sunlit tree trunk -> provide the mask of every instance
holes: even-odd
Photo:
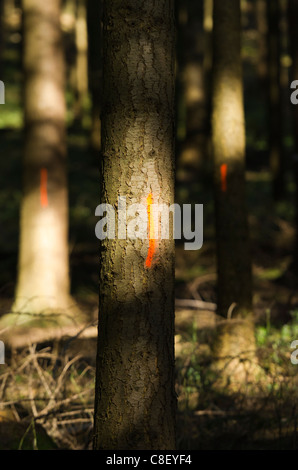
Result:
[[[252,307],[251,258],[250,254],[248,226],[245,196],[245,132],[241,54],[241,23],[240,0],[230,0],[226,2],[215,0],[214,4],[213,97],[212,132],[214,163],[214,174],[216,217],[217,263],[218,271],[218,313],[229,320],[223,322],[219,329],[220,333],[216,346],[216,355],[224,357],[234,357],[238,367],[243,352],[254,348],[254,334],[251,319]],[[232,370],[236,376],[236,366],[233,362]]]
[[[271,0],[267,2],[268,24],[268,56],[269,60],[268,64],[269,80],[269,154],[271,171],[273,182],[273,195],[275,200],[280,199],[284,194],[284,171],[285,173],[282,139],[283,118],[282,115],[281,78],[281,69],[280,65],[281,47],[280,29],[279,25],[281,12],[279,6],[279,0]]]
[[[94,449],[175,449],[175,412],[176,402],[174,388],[174,240],[169,240],[157,240],[148,259],[150,244],[148,240],[104,240],[101,245],[100,268],[99,327],[95,408],[95,426]],[[170,0],[149,0],[142,2],[135,0],[105,0],[103,16],[103,93],[102,134],[103,158],[101,202],[110,204],[116,208],[118,195],[126,196],[129,203],[146,203],[150,194],[154,203],[172,204],[174,197],[174,3]]]
[[[51,321],[58,322],[63,320],[52,313],[71,315],[72,302],[69,295],[68,224],[67,180],[66,175],[66,149],[64,79],[64,58],[60,22],[60,0],[52,0],[48,3],[37,0],[23,0],[24,40],[24,103],[25,135],[23,165],[24,179],[21,211],[18,280],[13,311],[24,315],[28,312],[30,320],[34,314],[51,315]]]
[[[88,0],[87,7],[88,40],[89,74],[89,88],[91,93],[92,105],[92,118],[91,141],[91,147],[96,151],[101,149],[101,120],[100,116],[101,112],[101,100],[102,78],[102,29],[101,25],[102,15],[102,0]]]

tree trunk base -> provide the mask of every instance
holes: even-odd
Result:
[[[213,349],[214,361],[212,367],[212,371],[215,375],[214,387],[218,389],[221,388],[237,391],[255,382],[262,372],[256,357],[256,347],[253,322],[249,320],[237,319],[230,319],[219,322],[216,328],[215,339]]]
[[[86,319],[75,301],[71,296],[68,296],[60,302],[55,302],[55,305],[51,306],[46,300],[37,297],[26,301],[17,299],[13,305],[10,313],[5,314],[0,320],[0,331],[4,329],[13,329],[24,330],[30,328],[50,328],[72,326],[80,325],[82,322],[86,321]]]

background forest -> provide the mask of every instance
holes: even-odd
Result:
[[[230,205],[223,203],[219,192],[226,192],[228,169],[219,157],[225,152],[216,115],[215,95],[220,98],[221,89],[213,76],[220,78],[220,34],[224,34],[226,15],[214,35],[213,0],[175,0],[176,29],[175,160],[175,203],[204,205],[204,240],[201,250],[186,251],[181,240],[175,243],[175,389],[177,396],[177,448],[195,450],[298,449],[298,366],[291,362],[292,342],[298,339],[298,166],[298,107],[291,103],[291,82],[298,79],[298,0],[241,0],[241,59],[243,70],[245,129],[245,166],[236,166]],[[94,231],[98,219],[95,215],[101,192],[100,164],[102,159],[101,128],[103,60],[102,55],[101,1],[92,0],[63,0],[60,11],[58,0],[41,2],[35,21],[30,12],[37,2],[33,0],[0,0],[0,79],[5,83],[5,104],[0,106],[0,141],[1,145],[0,176],[0,337],[5,343],[5,365],[0,365],[0,449],[92,449],[98,308],[102,300],[98,293],[99,275],[99,244]],[[32,225],[31,215],[40,217],[52,194],[60,229],[51,231],[51,218],[45,220],[44,231],[32,237],[26,227]],[[62,40],[55,55],[46,45],[47,33],[38,18],[59,14]],[[34,257],[43,236],[50,230],[53,248],[45,243],[42,248],[47,254],[41,264],[37,262],[32,275],[26,269],[27,260]],[[59,293],[60,304],[49,307],[37,298],[34,290],[38,285],[42,296],[50,285]],[[58,325],[47,317],[48,307],[54,311],[67,304],[66,321]],[[43,108],[35,106],[43,83],[48,87]],[[243,326],[241,316],[244,310],[253,311],[251,324]],[[226,115],[228,125],[236,120],[227,98]],[[42,109],[51,109],[54,127],[40,114]],[[40,77],[30,81],[30,74],[40,59]],[[45,315],[28,323],[28,314],[45,310]],[[65,78],[64,96],[56,94],[56,84]],[[248,341],[253,342],[253,353],[243,357]],[[240,306],[240,323],[230,329],[230,320],[237,317]],[[239,140],[241,132],[236,125],[228,130]],[[50,148],[59,149],[48,167]],[[48,145],[40,158],[44,138]],[[17,300],[29,298],[25,307]],[[31,198],[36,193],[40,206]],[[67,246],[59,243],[66,236]]]

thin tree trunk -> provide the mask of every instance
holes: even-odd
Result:
[[[65,0],[63,7],[63,12],[67,19],[67,28],[65,28],[67,33],[64,37],[64,43],[66,59],[66,68],[67,84],[76,99],[77,87],[76,58],[77,54],[76,45],[75,33],[76,21],[76,0]],[[73,110],[73,114],[75,114],[75,102],[74,100]]]
[[[37,0],[23,0],[24,30],[24,65],[25,81],[24,85],[25,135],[23,164],[24,178],[24,192],[21,207],[20,237],[18,279],[13,312],[32,315],[37,314],[68,313],[72,303],[69,293],[68,226],[68,211],[66,165],[66,149],[64,79],[64,58],[60,25],[60,0],[52,0],[48,3]],[[55,316],[55,322],[62,320]]]
[[[282,122],[283,124],[282,113],[281,84],[280,78],[281,74],[280,59],[281,46],[280,39],[280,27],[279,29],[280,15],[279,0],[271,0],[267,3],[268,17],[268,40],[269,62],[269,153],[270,164],[273,183],[273,196],[275,200],[279,200],[284,194],[284,171],[285,173],[282,139]]]
[[[204,0],[204,18],[203,22],[204,30],[204,57],[203,61],[204,79],[204,87],[206,98],[205,97],[206,105],[206,117],[205,115],[206,123],[205,127],[206,131],[206,143],[205,147],[206,151],[206,159],[208,159],[208,163],[212,164],[211,157],[212,153],[211,134],[211,119],[212,105],[211,101],[212,93],[212,75],[213,53],[212,41],[213,35],[213,0]],[[206,166],[210,168],[210,165]]]
[[[263,89],[267,92],[268,82],[268,43],[267,39],[268,35],[267,9],[267,4],[266,0],[257,0],[255,4],[255,9],[256,19],[258,34],[258,51],[257,72]]]
[[[294,145],[294,150],[293,165],[295,185],[295,218],[296,240],[294,251],[293,269],[298,273],[298,105],[291,105],[293,123]],[[291,81],[298,80],[298,31],[297,26],[298,4],[298,0],[289,0],[288,9],[288,18],[290,42],[290,51],[292,59]]]
[[[4,26],[4,0],[0,0],[0,80],[2,80],[4,79],[3,74],[3,62],[4,44],[5,39]]]
[[[187,2],[188,14],[187,22],[181,29],[181,36],[183,49],[180,55],[181,61],[180,65],[183,91],[184,95],[185,103],[186,134],[181,146],[177,170],[177,175],[179,179],[185,179],[194,178],[197,173],[205,168],[207,157],[207,146],[208,124],[207,120],[208,102],[205,86],[204,63],[204,56],[205,50],[204,45],[203,14],[203,6],[201,2],[191,0]]]
[[[174,383],[174,240],[158,240],[152,263],[146,264],[149,240],[106,240],[102,242],[100,257],[100,290],[99,327],[95,408],[95,426],[94,449],[175,449],[175,412],[176,404]],[[105,0],[103,16],[103,127],[103,158],[101,202],[108,203],[116,208],[118,195],[126,196],[129,203],[146,203],[149,194],[155,203],[172,204],[174,196],[174,0],[149,0],[141,3],[136,0]]]
[[[217,261],[218,273],[218,313],[225,318],[233,317],[219,324],[219,334],[216,344],[215,357],[226,357],[232,368],[226,367],[223,373],[233,372],[239,378],[243,371],[240,363],[243,352],[254,347],[253,327],[250,319],[252,311],[252,297],[251,262],[245,194],[245,132],[241,54],[241,23],[240,0],[230,0],[226,2],[219,0],[214,0],[213,100],[212,128],[213,132],[214,177],[216,216]],[[231,357],[235,357],[236,365],[231,361]]]
[[[87,14],[85,0],[76,0],[76,17],[75,30],[76,52],[77,52],[76,59],[76,99],[74,117],[76,123],[82,123],[84,106],[88,91],[88,45],[87,22]]]
[[[213,21],[213,0],[204,0],[204,17],[203,24],[205,40],[204,55],[204,67],[206,78],[207,76],[210,81],[210,77],[212,68],[212,43]]]
[[[102,0],[88,0],[87,7],[88,41],[89,63],[89,85],[92,101],[92,116],[91,141],[91,146],[93,150],[98,151],[101,147],[101,101],[102,79],[102,28],[101,24],[102,16]]]

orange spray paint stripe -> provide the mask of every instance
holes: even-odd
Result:
[[[147,268],[151,268],[156,246],[156,245],[154,237],[155,236],[154,225],[154,220],[153,216],[152,211],[153,198],[151,193],[150,193],[147,198],[147,209],[148,219],[149,241],[149,245],[147,258],[145,264]]]
[[[48,170],[44,168],[43,167],[40,171],[40,195],[41,207],[47,207],[48,205],[47,183],[48,175]]]
[[[220,168],[221,180],[221,188],[222,192],[226,192],[227,190],[227,164],[222,164]]]

